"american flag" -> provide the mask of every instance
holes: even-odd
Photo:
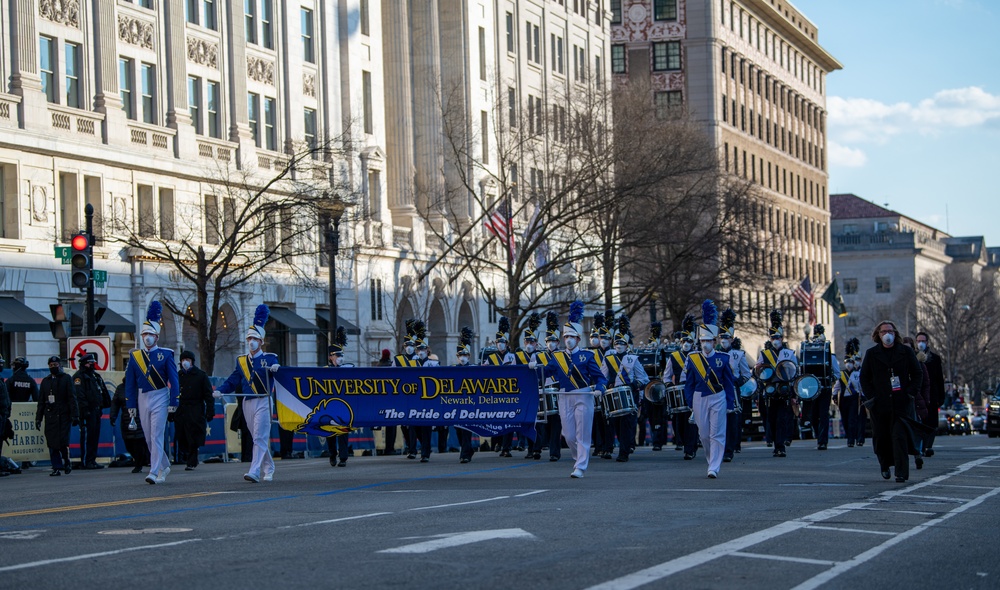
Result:
[[[813,294],[810,280],[807,274],[802,281],[792,292],[793,297],[801,303],[806,309],[808,313],[808,323],[815,326],[816,320],[816,310],[814,294]]]
[[[506,204],[500,204],[493,212],[489,213],[484,221],[484,226],[488,231],[507,245],[509,253],[510,259],[514,260],[515,246],[512,218]]]

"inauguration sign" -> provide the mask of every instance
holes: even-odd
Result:
[[[539,400],[538,383],[536,372],[526,366],[496,367],[346,368],[282,367],[274,374],[278,420],[283,428],[325,437],[347,433],[356,428],[389,425],[420,426],[459,426],[481,436],[493,436],[518,431],[532,439]]]

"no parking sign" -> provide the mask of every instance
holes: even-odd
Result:
[[[71,337],[67,339],[67,344],[69,367],[75,370],[79,368],[77,362],[78,356],[88,353],[93,353],[96,357],[96,361],[95,368],[99,371],[107,371],[110,364],[110,351],[111,345],[109,336],[92,336],[88,337]]]

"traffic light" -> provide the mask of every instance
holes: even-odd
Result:
[[[74,287],[81,289],[86,289],[91,280],[91,272],[93,268],[91,236],[86,233],[78,233],[73,236],[71,242],[71,258],[72,278],[71,282]]]

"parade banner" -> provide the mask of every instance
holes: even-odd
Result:
[[[278,418],[282,428],[325,437],[346,433],[356,428],[389,425],[420,426],[459,426],[481,436],[495,436],[516,431],[534,439],[534,427],[539,401],[538,383],[535,371],[525,366],[497,367],[335,368],[281,367],[274,375]]]
[[[49,454],[44,435],[44,424],[41,431],[35,429],[35,421],[37,410],[37,404],[33,402],[15,402],[12,406],[10,419],[13,427],[14,438],[4,444],[3,455],[17,462],[49,460]]]

